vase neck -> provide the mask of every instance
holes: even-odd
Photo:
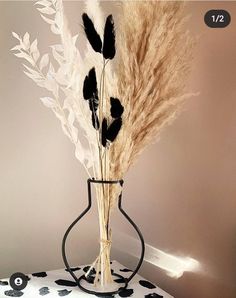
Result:
[[[100,180],[93,178],[92,179],[88,179],[88,183],[103,184],[121,184],[119,185],[123,186],[124,182],[121,178],[121,180]]]

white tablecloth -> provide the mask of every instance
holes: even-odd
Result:
[[[9,279],[2,279],[0,282],[0,298],[13,297],[33,298],[38,297],[43,297],[50,298],[55,297],[82,298],[97,297],[83,292],[77,287],[69,273],[64,269],[59,270],[55,270],[33,274],[28,274],[29,280],[26,288],[21,291],[13,291],[9,284]],[[137,274],[132,280],[125,291],[113,296],[116,298],[120,297],[149,298],[173,298],[173,297],[152,283],[147,281]],[[115,261],[113,261],[111,266],[115,273],[117,273],[127,278],[131,273],[127,268]],[[75,275],[78,277],[84,273],[84,269],[86,266],[73,267]]]

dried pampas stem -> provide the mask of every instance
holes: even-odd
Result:
[[[110,172],[112,177],[123,178],[126,172],[146,146],[154,141],[163,127],[172,122],[185,99],[193,94],[184,94],[185,83],[190,69],[193,41],[185,28],[186,18],[184,15],[184,4],[180,2],[158,1],[126,1],[122,3],[122,13],[120,13],[117,51],[120,55],[119,59],[117,72],[119,96],[125,109],[125,113],[123,121],[123,127],[118,137],[115,145],[111,149],[111,157]]]

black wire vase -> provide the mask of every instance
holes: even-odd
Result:
[[[123,187],[123,180],[103,180],[87,179],[88,195],[88,205],[84,211],[76,218],[68,228],[65,233],[62,243],[62,255],[65,266],[67,270],[73,278],[80,289],[85,292],[91,294],[101,297],[108,296],[112,296],[126,289],[129,283],[137,273],[141,266],[143,262],[145,250],[145,246],[144,239],[141,232],[137,226],[124,210],[122,207],[122,191],[120,194],[118,200],[118,209],[132,226],[137,233],[140,240],[141,246],[141,252],[140,257],[138,263],[136,267],[132,273],[128,278],[125,278],[121,275],[117,273],[112,271],[112,276],[118,278],[119,284],[117,282],[117,290],[104,292],[105,291],[96,291],[96,287],[94,285],[94,289],[91,289],[91,275],[86,276],[85,274],[78,278],[75,274],[71,269],[71,267],[68,262],[66,254],[66,241],[68,236],[70,232],[77,223],[88,213],[91,208],[92,204],[92,199],[91,184],[95,183],[100,185],[115,184],[119,184]],[[123,286],[120,286],[122,281]]]

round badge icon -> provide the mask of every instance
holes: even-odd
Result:
[[[11,289],[18,290],[22,290],[27,286],[28,280],[27,276],[22,273],[18,272],[13,274],[12,274],[9,281],[10,285],[13,288]]]

